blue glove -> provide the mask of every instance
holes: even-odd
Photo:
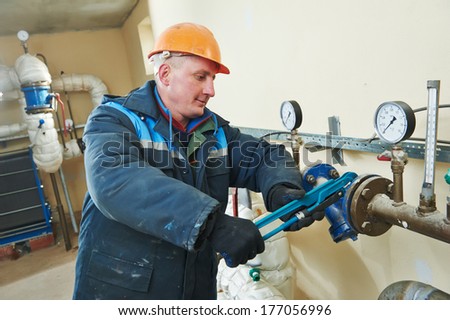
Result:
[[[256,255],[263,252],[265,248],[264,241],[257,227],[252,221],[219,213],[214,224],[214,228],[208,238],[214,250],[222,255],[228,267],[236,267],[240,264],[244,264],[249,260],[253,259]]]

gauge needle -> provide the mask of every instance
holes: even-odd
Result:
[[[390,122],[387,127],[383,130],[383,133],[385,133],[388,128],[392,125],[395,120],[397,120],[397,119],[394,115],[392,119]]]
[[[290,117],[291,113],[290,110],[286,118],[285,119],[286,122]]]

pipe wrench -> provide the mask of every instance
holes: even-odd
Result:
[[[267,234],[263,235],[263,239],[266,240],[278,233],[284,230],[296,222],[309,216],[316,212],[323,211],[329,206],[336,202],[344,196],[346,189],[357,176],[355,172],[347,172],[335,179],[327,180],[325,183],[321,184],[305,194],[303,198],[292,201],[281,208],[271,213],[254,223],[259,229],[284,216],[294,215],[291,218],[279,226],[268,232]]]

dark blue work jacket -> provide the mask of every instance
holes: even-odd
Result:
[[[211,228],[212,212],[220,206],[222,215],[227,203],[229,187],[239,187],[261,192],[265,200],[271,187],[280,183],[288,183],[297,186],[301,186],[301,177],[290,154],[286,152],[283,146],[276,146],[242,133],[236,128],[230,127],[227,121],[207,109],[203,117],[190,121],[190,140],[171,127],[170,112],[158,104],[155,83],[151,81],[124,97],[105,96],[103,104],[93,110],[87,122],[83,139],[86,145],[84,157],[88,190],[83,206],[73,299],[216,299],[217,257],[206,238],[207,233]],[[167,112],[169,117],[163,116],[162,112]]]

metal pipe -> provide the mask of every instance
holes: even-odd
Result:
[[[298,168],[300,168],[300,144],[298,140],[299,138],[298,133],[296,129],[295,129],[291,131],[291,146],[294,160]]]
[[[398,204],[403,203],[403,174],[405,165],[407,161],[407,157],[406,154],[400,146],[392,146],[392,153],[391,168],[393,175],[393,198],[394,202]]]
[[[381,293],[378,298],[380,300],[450,300],[450,294],[447,293],[427,284],[415,281],[400,281],[392,284],[385,288]]]
[[[387,195],[379,193],[375,195],[370,202],[367,208],[368,214],[377,220],[381,220],[390,224],[399,226],[404,228],[433,238],[445,242],[450,243],[450,224],[446,218],[446,216],[438,211],[435,211],[424,216],[417,208],[407,204],[396,205]]]
[[[252,201],[251,197],[250,190],[245,188],[238,188],[240,189],[239,198],[239,203],[240,203],[245,207],[251,209],[252,209]]]
[[[61,166],[59,169],[60,178],[62,183],[64,193],[68,207],[72,225],[73,229],[75,233],[78,233],[78,229],[77,224],[74,213],[70,196],[65,179],[65,177]]]
[[[72,247],[70,238],[67,226],[67,222],[65,218],[64,211],[62,207],[60,196],[55,175],[54,173],[50,173],[51,180],[56,200],[57,205],[57,209],[59,216],[60,223],[64,240],[65,244],[66,251],[69,251]]]
[[[450,194],[449,194],[446,199],[447,199],[447,204],[446,208],[447,212],[447,220],[450,224]],[[450,168],[449,168],[444,178],[447,184],[450,185]]]

